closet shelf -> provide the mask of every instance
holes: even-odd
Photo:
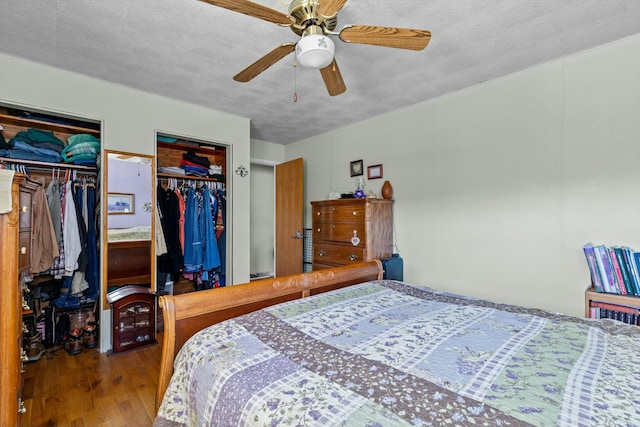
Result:
[[[0,121],[4,124],[9,124],[18,126],[49,130],[55,132],[59,132],[75,134],[82,134],[80,133],[90,134],[99,137],[100,135],[100,130],[83,127],[68,125],[33,119],[23,118],[11,115],[0,113]]]
[[[171,150],[192,151],[198,153],[203,153],[207,155],[215,155],[216,150],[220,154],[225,155],[226,151],[224,148],[213,145],[204,144],[195,142],[180,141],[172,142],[168,142],[158,141],[157,146],[162,148]]]

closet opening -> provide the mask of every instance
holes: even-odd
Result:
[[[159,132],[156,137],[157,178],[156,203],[158,231],[155,241],[157,291],[166,293],[177,294],[227,286],[232,283],[231,272],[232,261],[230,248],[231,234],[230,230],[231,224],[230,181],[227,174],[229,169],[230,145]]]
[[[100,241],[101,222],[99,189],[100,185],[101,121],[16,105],[0,104],[0,161],[3,208],[0,212],[2,233],[0,248],[2,259],[0,282],[3,293],[0,303],[0,320],[4,335],[18,339],[7,339],[0,362],[3,388],[0,392],[2,401],[7,403],[0,415],[0,425],[16,425],[15,415],[22,409],[22,374],[25,363],[44,363],[41,359],[46,354],[64,351],[74,355],[86,348],[95,348],[99,343],[101,303],[101,265],[102,253]]]
[[[274,276],[275,268],[275,163],[251,159],[250,186],[250,279],[255,280]]]

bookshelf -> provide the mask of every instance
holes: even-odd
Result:
[[[590,310],[592,301],[604,302],[621,306],[632,307],[637,307],[640,311],[640,297],[636,296],[624,295],[598,292],[592,287],[588,287],[585,292],[585,317],[590,318]]]

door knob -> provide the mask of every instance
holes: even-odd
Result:
[[[303,235],[298,229],[293,237],[292,235],[292,238],[299,239],[303,239]]]

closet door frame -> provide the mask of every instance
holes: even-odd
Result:
[[[156,263],[154,239],[155,233],[154,219],[156,202],[155,185],[155,156],[146,154],[134,153],[104,149],[102,166],[104,173],[103,178],[101,212],[102,219],[103,263],[102,267],[103,277],[101,290],[103,310],[111,309],[106,297],[110,283],[115,285],[148,283],[151,290],[156,291],[155,275]],[[110,166],[110,157],[114,159],[118,158],[127,159],[134,163],[141,161],[148,162],[150,168],[148,188],[149,195],[134,194],[134,202],[138,205],[134,210],[143,210],[149,214],[149,221],[150,231],[148,240],[137,240],[117,242],[109,240],[110,218],[115,214],[109,214],[107,205],[109,193],[116,193],[131,192],[116,188],[109,188],[109,173],[119,173],[114,169],[116,162]],[[149,268],[148,274],[134,274],[129,284],[126,277],[109,278],[109,271],[120,268],[127,268],[126,264],[120,267],[119,263],[133,262],[140,257],[142,253],[146,254],[145,242],[148,246]],[[140,209],[140,203],[150,203],[150,210]],[[127,253],[133,254],[128,258]],[[119,264],[113,266],[114,262]]]
[[[156,131],[155,158],[156,172],[159,167],[163,166],[159,158],[158,137],[164,137],[175,138],[179,140],[200,144],[198,148],[215,149],[224,149],[225,157],[223,174],[225,179],[224,180],[226,200],[225,243],[226,253],[225,267],[226,279],[226,286],[234,285],[233,276],[233,221],[232,208],[233,204],[232,189],[232,182],[234,177],[232,171],[233,161],[233,145],[229,143],[205,139],[198,137],[157,129]],[[154,181],[154,186],[158,184],[160,178],[167,175],[156,173],[156,177]],[[197,177],[183,177],[187,180],[190,179],[197,180]],[[180,175],[173,178],[182,179]]]

